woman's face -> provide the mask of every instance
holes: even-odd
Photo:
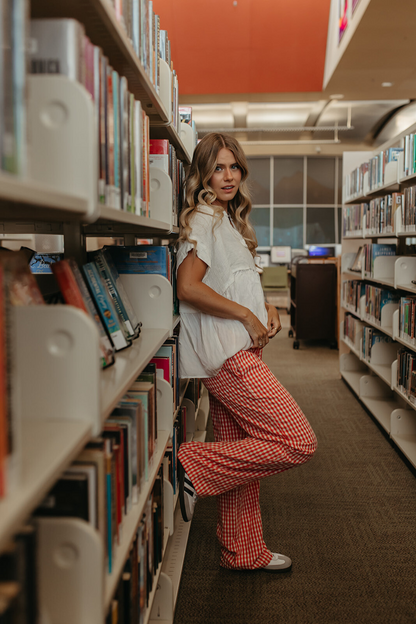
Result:
[[[209,182],[217,197],[216,204],[222,206],[226,211],[228,207],[228,202],[234,198],[238,191],[239,185],[241,181],[242,173],[240,168],[236,161],[233,153],[228,148],[222,148],[218,154],[216,168]]]

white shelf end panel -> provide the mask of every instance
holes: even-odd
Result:
[[[97,531],[88,523],[77,518],[37,518],[38,534],[39,605],[40,615],[40,622],[49,624],[63,622],[82,624],[102,624],[104,620],[103,580],[104,566],[104,555],[102,541]]]
[[[98,143],[93,102],[87,90],[80,84],[62,75],[28,75],[28,126],[30,130],[29,155],[29,177],[37,182],[42,183],[62,193],[84,197],[87,201],[88,206],[83,218],[88,222],[95,220],[98,201]]]
[[[30,306],[13,308],[16,326],[14,347],[15,359],[15,371],[13,387],[17,416],[19,420],[81,421],[89,424],[94,435],[98,435],[101,429],[99,382],[100,373],[99,336],[95,323],[85,312],[68,305]]]

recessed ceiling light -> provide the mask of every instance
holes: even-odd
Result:
[[[343,94],[332,94],[334,95],[330,95],[329,98],[332,99],[337,100],[345,98]]]
[[[392,87],[394,83],[392,82],[384,82],[380,85],[383,87]]]

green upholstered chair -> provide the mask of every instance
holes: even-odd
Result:
[[[263,272],[261,276],[262,285],[264,292],[288,290],[288,278],[287,267],[282,265],[283,266],[272,266],[263,268]]]

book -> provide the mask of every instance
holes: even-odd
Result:
[[[113,246],[108,248],[114,262],[115,266],[120,274],[160,274],[170,280],[171,276],[171,270],[169,253],[167,246],[141,245],[136,246]]]
[[[62,74],[73,80],[84,83],[85,44],[85,30],[83,25],[74,19],[64,18],[49,18],[45,19],[32,19],[30,23],[30,34],[32,41],[30,60],[30,71],[34,74]]]
[[[58,517],[77,517],[89,522],[90,518],[88,483],[88,476],[84,473],[76,474],[64,473],[58,480],[34,512],[35,516]]]
[[[87,477],[88,499],[88,521],[96,528],[98,528],[98,487],[97,470],[95,464],[91,463],[84,463],[78,462],[70,466],[64,471],[64,476],[71,475],[84,475]]]
[[[77,457],[72,467],[79,466],[95,466],[96,484],[96,498],[97,520],[96,525],[103,540],[103,544],[105,544],[106,534],[107,529],[106,524],[106,485],[105,481],[106,477],[105,468],[105,462],[104,451],[96,448],[92,449],[87,446]]]
[[[109,334],[117,352],[131,345],[131,342],[127,340],[120,323],[110,295],[109,295],[101,278],[97,267],[94,262],[89,262],[82,267],[91,295],[100,315],[101,319]]]
[[[109,248],[98,250],[89,254],[89,259],[95,263],[111,297],[119,318],[123,325],[127,339],[133,339],[137,337],[140,329],[139,322],[137,318],[127,294],[124,288],[117,269],[109,252]]]
[[[66,303],[74,306],[82,310],[86,313],[94,320],[100,336],[100,349],[101,365],[103,369],[114,363],[114,347],[112,342],[105,330],[103,324],[80,271],[74,259],[68,259],[54,263],[52,269],[62,294]]]
[[[362,246],[360,246],[350,268],[351,271],[355,271],[361,273],[362,269]]]
[[[28,2],[24,0],[10,0],[1,4],[0,29],[0,43],[2,47],[2,62],[0,91],[2,103],[1,110],[0,168],[9,173],[24,176],[27,172],[26,155],[27,151],[26,104],[26,63],[28,28]]]
[[[156,167],[164,171],[169,175],[170,174],[169,151],[169,141],[164,139],[151,139],[150,141],[149,162],[150,166]]]

